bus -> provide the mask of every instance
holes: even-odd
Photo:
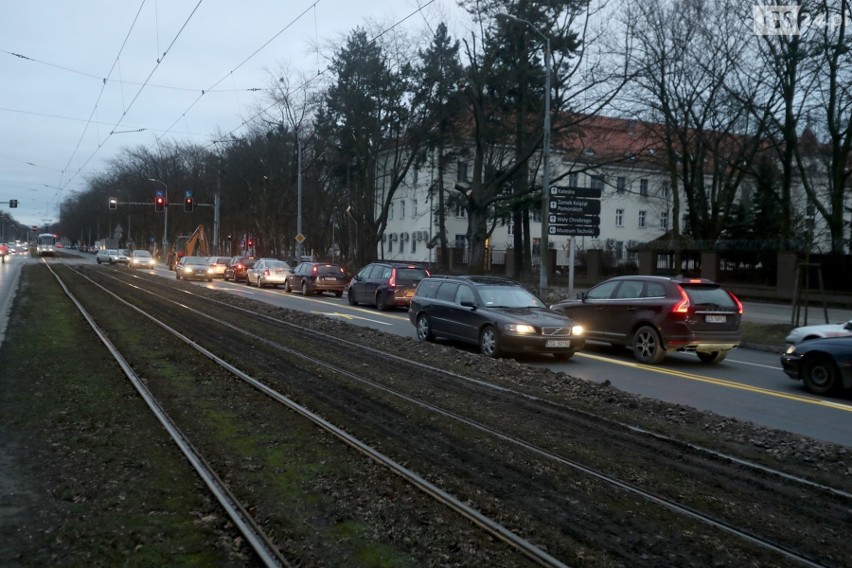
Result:
[[[37,252],[38,256],[53,256],[56,252],[56,244],[57,240],[55,235],[51,233],[43,233],[38,235],[37,240]]]

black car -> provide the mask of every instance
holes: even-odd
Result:
[[[288,270],[284,286],[286,292],[297,290],[301,291],[302,295],[319,294],[326,292],[333,292],[337,297],[341,297],[346,286],[346,274],[344,269],[337,264],[314,262],[302,262],[296,268]]]
[[[630,347],[639,363],[659,364],[670,351],[694,351],[702,362],[713,364],[723,361],[730,350],[739,346],[741,339],[742,304],[733,294],[711,280],[700,278],[631,275],[611,278],[595,286],[586,293],[580,294],[577,300],[564,300],[550,307],[571,317],[584,327],[586,339]]]
[[[482,353],[489,357],[497,357],[504,353],[551,353],[558,358],[568,360],[585,345],[583,330],[570,318],[552,310],[536,296],[514,281],[502,278],[486,276],[434,276],[423,279],[418,286],[409,310],[409,319],[416,328],[419,340],[431,341],[438,337],[458,340],[478,345]]]
[[[789,346],[781,358],[781,363],[784,371],[791,379],[802,380],[807,390],[815,394],[824,395],[832,394],[844,389],[852,389],[852,336],[832,337],[809,340]]]
[[[363,304],[374,304],[378,310],[384,310],[394,307],[408,307],[419,282],[430,274],[422,265],[399,262],[382,261],[371,263],[360,270],[352,279],[348,285],[346,293],[350,305]]]

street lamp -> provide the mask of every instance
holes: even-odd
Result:
[[[168,240],[167,236],[168,216],[169,204],[168,191],[168,187],[166,183],[156,178],[148,178],[147,181],[158,183],[162,185],[165,189],[164,214],[164,229],[162,241],[162,251],[163,259],[167,259],[168,249]]]
[[[549,185],[550,181],[550,150],[551,128],[550,108],[551,96],[551,54],[549,38],[530,22],[526,20],[510,14],[502,13],[499,16],[525,24],[542,38],[545,43],[544,54],[545,88],[545,102],[543,134],[543,161],[542,186],[540,263],[539,294],[544,297],[548,284],[547,264],[548,246]]]

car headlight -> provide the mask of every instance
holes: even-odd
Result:
[[[213,268],[208,268],[207,273],[209,274],[213,274],[214,271]]]
[[[535,328],[532,326],[524,324],[506,324],[504,327],[505,331],[512,333],[522,334],[526,334],[535,333]]]
[[[576,325],[572,326],[571,331],[572,335],[577,336],[583,335],[584,331],[584,328],[580,325]]]
[[[789,355],[794,353],[796,350],[796,344],[792,344],[786,349],[785,353]]]

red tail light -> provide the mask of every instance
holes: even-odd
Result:
[[[677,288],[680,293],[681,297],[681,301],[676,304],[675,305],[672,310],[673,313],[688,313],[690,305],[690,301],[686,293],[681,286],[677,286]]]
[[[269,276],[270,274],[270,273],[269,269],[265,269],[263,273],[264,275]]]
[[[395,287],[396,277],[397,272],[396,269],[392,269],[391,278],[390,276],[389,282],[389,286],[391,287]]]
[[[317,274],[318,270],[317,266],[313,266],[312,269],[312,274],[315,275]]]
[[[729,291],[728,292],[728,293],[732,299],[733,299],[737,306],[738,314],[741,315],[743,314],[743,306],[742,304],[734,294]]]

